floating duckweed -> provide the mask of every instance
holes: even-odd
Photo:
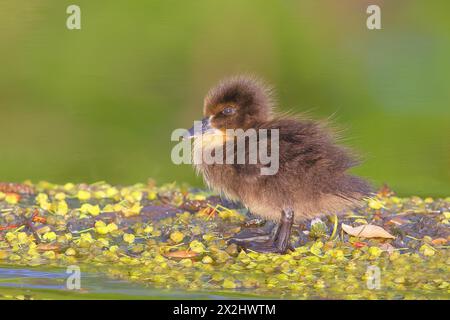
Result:
[[[368,224],[367,220],[365,219],[364,219],[359,218],[354,221],[354,222],[358,224]]]
[[[82,213],[88,213],[92,215],[93,216],[97,216],[99,215],[101,211],[99,205],[95,205],[95,206],[88,203],[84,203],[81,207],[80,209]]]
[[[323,280],[319,279],[314,285],[314,288],[318,289],[322,289],[325,288],[325,282]]]
[[[27,233],[23,232],[19,232],[17,235],[17,240],[19,244],[24,244],[28,242],[28,237]]]
[[[223,282],[222,287],[226,289],[234,289],[236,288],[236,284],[233,279],[225,279]]]
[[[50,242],[56,240],[56,236],[57,237],[55,232],[46,232],[43,236],[42,238],[45,240],[50,241]]]
[[[82,233],[80,237],[80,241],[84,241],[90,243],[92,243],[94,241],[91,234],[89,233]]]
[[[427,244],[425,244],[421,246],[419,250],[424,256],[433,256],[435,254],[435,250],[430,246]]]
[[[194,252],[199,253],[203,253],[205,251],[205,247],[204,244],[199,241],[195,240],[189,244],[190,249]]]
[[[154,229],[153,226],[146,226],[143,231],[146,233],[152,233]]]
[[[17,254],[12,254],[9,256],[9,260],[13,261],[17,261],[21,260],[21,257]]]
[[[86,201],[90,199],[91,197],[91,193],[85,190],[79,190],[77,194],[77,198],[81,201]]]
[[[57,200],[61,201],[66,199],[66,194],[62,192],[59,192],[55,194],[54,198]]]
[[[134,243],[135,239],[135,236],[132,234],[125,233],[123,236],[123,240],[127,243],[130,244]]]
[[[378,210],[384,207],[382,202],[378,199],[375,198],[371,198],[368,202],[368,206],[373,209],[376,210]]]
[[[76,253],[75,249],[71,248],[68,248],[65,252],[66,255],[69,256],[75,256],[76,254]]]
[[[95,224],[95,229],[97,233],[102,234],[106,234],[108,233],[108,229],[106,225],[103,221],[97,221]]]
[[[309,234],[310,237],[316,239],[324,237],[327,235],[327,227],[325,223],[321,220],[319,219],[315,219],[311,222],[311,226]]]
[[[125,217],[129,217],[134,216],[139,214],[142,209],[142,206],[138,203],[134,203],[131,207],[127,208],[124,211],[123,209],[123,214]]]
[[[162,263],[166,261],[166,260],[163,256],[159,255],[156,255],[154,259],[155,262],[158,263]]]
[[[242,230],[249,233],[266,231],[270,228],[262,223],[256,227],[242,223],[247,217],[245,208],[231,209],[224,207],[218,198],[202,191],[187,192],[172,184],[158,187],[139,184],[122,188],[114,187],[104,183],[59,186],[48,183],[40,183],[35,187],[38,192],[35,197],[18,197],[17,204],[5,200],[7,193],[0,193],[0,230],[0,259],[3,264],[39,266],[51,265],[60,266],[84,264],[84,268],[106,272],[109,277],[144,283],[154,287],[170,289],[239,291],[264,296],[302,299],[316,297],[336,299],[376,299],[449,298],[449,284],[446,273],[450,260],[448,248],[449,234],[447,222],[450,218],[450,201],[442,199],[403,198],[380,196],[367,201],[365,207],[341,216],[336,227],[333,219],[317,222],[308,229],[308,225],[294,226],[291,242],[293,249],[282,255],[244,251],[235,244],[228,244],[227,240]],[[340,223],[355,227],[361,224],[375,224],[395,235],[395,239],[353,237],[341,232]],[[378,266],[382,272],[382,288],[378,290],[367,290],[368,266]],[[422,228],[413,228],[419,221]]]
[[[433,198],[432,197],[428,197],[424,199],[424,202],[428,204],[430,204],[434,202]]]
[[[17,204],[19,202],[20,198],[21,197],[17,194],[11,193],[7,193],[5,197],[5,201],[10,204]]]
[[[97,199],[101,199],[108,198],[107,194],[106,192],[102,190],[98,190],[98,191],[93,192],[93,196]]]
[[[148,194],[148,199],[151,200],[155,200],[157,197],[157,193],[152,191],[151,190]]]
[[[114,245],[110,247],[109,250],[109,251],[113,253],[118,252],[116,251],[120,248],[116,245]]]
[[[370,258],[376,258],[380,256],[382,252],[382,251],[383,250],[378,247],[370,247],[368,250],[368,252],[370,256]]]
[[[208,233],[206,235],[205,233],[202,237],[204,240],[208,242],[213,240],[217,238],[216,237],[214,234]]]
[[[67,183],[62,187],[67,191],[72,191],[75,187],[76,186],[72,183]]]
[[[310,251],[313,254],[317,256],[319,256],[323,253],[322,252],[321,248],[323,247],[323,243],[321,241],[317,241],[311,246]]]
[[[51,206],[50,202],[48,200],[48,195],[44,193],[39,193],[36,197],[36,201],[42,209],[46,210],[50,210]]]
[[[106,195],[108,198],[112,198],[119,194],[119,192],[117,188],[113,187],[108,187],[106,191]]]
[[[50,259],[52,260],[56,258],[56,255],[54,251],[47,251],[42,254],[45,258]]]
[[[170,238],[173,242],[178,243],[182,242],[183,240],[185,235],[181,232],[177,231],[170,233]]]
[[[5,251],[4,250],[0,250],[0,260],[2,260],[8,257],[8,253]]]
[[[179,264],[183,266],[184,267],[188,268],[192,267],[193,263],[191,259],[183,259],[179,261]]]

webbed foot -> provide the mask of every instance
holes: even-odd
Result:
[[[289,209],[290,210],[283,210],[281,219],[279,224],[275,232],[271,235],[257,235],[252,237],[242,238],[233,238],[229,240],[229,243],[233,243],[237,245],[246,249],[262,253],[278,253],[282,254],[286,252],[290,248],[289,241],[294,215],[293,211]]]

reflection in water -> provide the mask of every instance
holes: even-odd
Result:
[[[60,298],[111,299],[159,299],[163,298],[168,299],[208,299],[251,298],[251,296],[237,294],[234,296],[224,295],[213,293],[202,293],[175,291],[150,288],[140,284],[130,283],[126,281],[110,279],[100,273],[82,273],[81,290],[68,290],[66,287],[66,280],[69,275],[65,273],[65,269],[58,268],[53,270],[45,269],[41,270],[36,268],[30,269],[19,269],[0,267],[0,295],[6,289],[22,289],[21,294],[31,295],[35,299],[41,298],[41,290],[52,292],[52,298]]]

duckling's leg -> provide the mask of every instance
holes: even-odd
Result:
[[[292,225],[294,220],[294,213],[292,209],[286,209],[282,211],[281,218],[276,230],[268,240],[262,241],[249,241],[246,239],[231,239],[230,242],[251,250],[264,253],[285,253],[289,246],[289,240],[291,232]]]

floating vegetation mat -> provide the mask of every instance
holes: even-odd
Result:
[[[24,266],[61,267],[76,265],[83,271],[101,272],[108,277],[143,284],[152,289],[221,293],[267,298],[306,299],[450,299],[450,265],[449,244],[450,198],[439,199],[412,197],[399,199],[386,187],[366,203],[365,207],[338,217],[331,216],[294,226],[291,241],[292,249],[285,255],[246,252],[226,241],[236,235],[262,235],[270,233],[274,223],[259,220],[238,205],[226,202],[214,194],[173,184],[158,186],[151,182],[123,187],[103,183],[54,185],[46,182],[18,184],[0,183],[0,265],[12,267]]]

